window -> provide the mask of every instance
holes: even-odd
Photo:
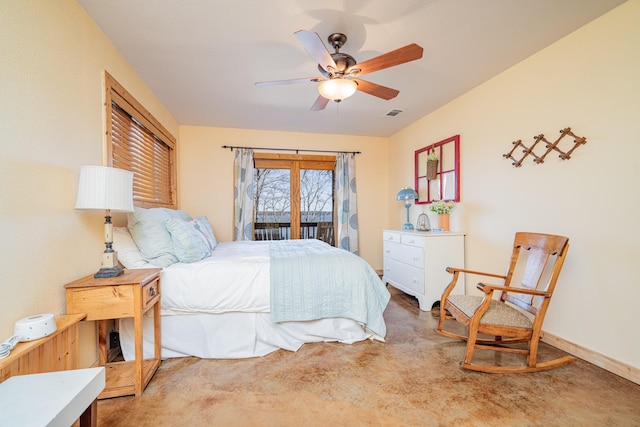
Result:
[[[109,166],[134,172],[133,189],[134,205],[144,207],[164,207],[177,208],[175,153],[176,140],[149,112],[110,75],[105,71],[105,86],[106,128],[107,132],[106,157]]]
[[[334,178],[335,156],[286,155],[263,153],[254,153],[254,181],[256,185],[256,194],[254,202],[254,240],[270,240],[316,238],[334,245]]]

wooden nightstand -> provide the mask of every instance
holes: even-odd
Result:
[[[160,330],[160,267],[151,269],[128,269],[118,277],[97,279],[90,275],[65,285],[66,291],[66,305],[67,313],[86,313],[86,321],[97,321],[99,342],[99,366],[105,366],[106,376],[106,387],[98,398],[105,398],[135,394],[140,396],[160,364],[161,337]],[[135,361],[107,363],[107,335],[106,320],[134,317],[135,347]],[[153,307],[154,321],[154,358],[143,359],[143,337],[142,316]]]

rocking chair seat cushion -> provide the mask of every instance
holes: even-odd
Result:
[[[528,328],[532,328],[532,322],[528,317],[518,310],[500,301],[492,300],[488,309],[481,320],[481,324],[488,324],[513,327]],[[482,304],[483,296],[465,295],[449,295],[447,301],[470,318],[472,317],[478,307]]]

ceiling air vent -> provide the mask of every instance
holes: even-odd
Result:
[[[405,111],[404,109],[393,109],[389,111],[384,115],[390,117],[394,117]]]

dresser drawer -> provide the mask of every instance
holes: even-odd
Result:
[[[402,245],[408,245],[423,248],[425,247],[425,238],[420,236],[404,234],[400,236],[401,240]]]
[[[401,241],[401,234],[399,233],[388,231],[384,231],[383,234],[383,241],[386,242],[393,242],[400,243]]]
[[[425,277],[424,270],[408,265],[392,259],[384,258],[384,278],[398,286],[402,287],[417,294],[424,294],[425,290]]]
[[[385,241],[383,244],[384,258],[392,259],[417,268],[424,269],[424,251],[422,248]]]
[[[390,241],[383,241],[383,256],[386,260],[387,258],[397,260],[402,260],[402,247],[399,243],[395,243]]]

